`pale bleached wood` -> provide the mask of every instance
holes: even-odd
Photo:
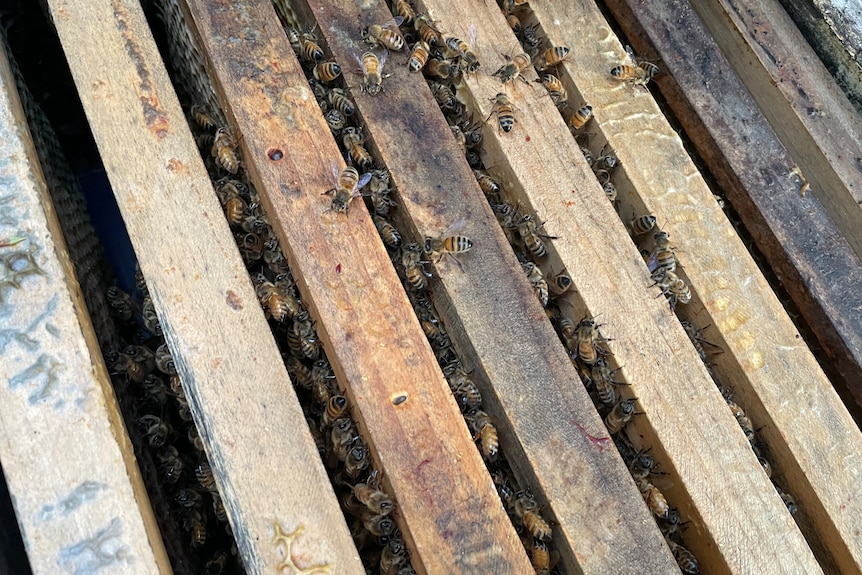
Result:
[[[599,438],[607,435],[584,387],[574,384],[579,378],[544,313],[422,75],[408,72],[405,54],[389,53],[385,93],[378,97],[360,94],[361,75],[345,75],[368,135],[400,191],[393,214],[402,218],[402,229],[419,230],[413,241],[443,233],[455,221],[467,219],[466,234],[474,241],[474,249],[460,257],[461,267],[446,257],[436,266],[432,292],[445,325],[468,370],[475,369],[474,378],[487,381],[483,387],[484,409],[493,415],[502,436],[502,450],[523,486],[548,502],[547,514],[558,524],[552,542],[568,572],[626,573],[674,570],[675,562],[621,459],[608,440],[598,448],[577,425]],[[350,0],[312,0],[305,20],[310,23],[312,13],[319,24],[317,33],[347,70],[353,57],[367,47],[356,33],[357,27],[389,21],[393,16],[381,3],[361,9]]]
[[[208,57],[208,66],[223,107],[242,140],[243,154],[251,176],[298,281],[300,292],[309,308],[330,361],[351,402],[352,412],[399,507],[395,517],[411,550],[413,566],[421,573],[523,573],[531,569],[433,354],[364,205],[355,200],[347,215],[330,210],[332,198],[322,194],[335,184],[331,168],[343,169],[344,163],[274,11],[269,2],[188,1],[189,22]],[[407,396],[406,402],[393,404],[394,396]],[[347,74],[353,64],[343,63]]]
[[[849,573],[860,568],[860,516],[862,501],[856,490],[862,474],[862,435],[719,207],[673,131],[648,93],[612,79],[608,71],[625,56],[621,46],[610,33],[597,9],[588,1],[565,6],[540,0],[531,5],[551,42],[571,47],[578,56],[565,66],[565,72],[596,110],[598,138],[606,138],[623,163],[617,181],[621,196],[621,214],[653,212],[668,232],[695,297],[688,313],[704,325],[711,323],[718,329],[707,336],[728,351],[712,358],[723,378],[760,431],[777,463],[777,472],[819,531],[833,558]]]
[[[670,478],[669,497],[693,523],[685,534],[685,541],[711,572],[794,571],[819,572],[819,567],[788,512],[752,454],[740,429],[666,303],[656,297],[647,271],[626,230],[599,187],[555,107],[539,85],[517,81],[506,90],[517,106],[515,129],[506,135],[490,123],[484,133],[488,162],[525,206],[535,207],[548,232],[560,238],[551,242],[574,280],[577,291],[591,314],[599,314],[611,348],[645,414],[635,418],[635,428],[644,435]],[[466,39],[471,23],[479,26],[477,54],[487,75],[505,62],[499,53],[521,50],[497,7],[480,3],[458,4],[427,0],[420,4],[446,33]],[[610,30],[591,17],[597,7],[565,5],[570,12],[558,18],[584,37],[592,37],[593,49],[573,56],[573,64],[588,67],[587,59],[601,57],[602,46],[610,41]],[[502,88],[498,79],[481,74],[467,80],[463,96],[479,108],[474,117],[487,117],[492,109],[488,100]],[[673,157],[680,166],[688,160],[677,137],[662,137],[675,145]],[[644,163],[655,161],[650,145],[640,147]],[[548,265],[560,270],[561,264],[552,258]],[[698,181],[699,175],[692,169],[687,178]]]
[[[285,545],[275,540],[276,524],[286,533],[305,529],[292,544],[292,557],[301,566],[322,565],[320,572],[364,574],[350,535],[281,359],[250,282],[137,0],[59,0],[50,2],[51,13],[110,180],[191,405],[193,415],[215,474],[248,573],[274,573],[284,561]]]
[[[0,344],[0,456],[33,573],[79,572],[105,569],[115,573],[170,573],[171,570],[98,345],[39,163],[3,43],[0,43],[0,130],[4,135],[0,149],[0,202],[4,213],[0,223]]]

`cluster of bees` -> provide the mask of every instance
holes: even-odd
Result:
[[[188,402],[173,359],[167,345],[143,276],[138,271],[135,290],[130,294],[117,287],[108,287],[106,297],[122,339],[129,343],[125,348],[106,351],[105,359],[113,375],[121,379],[117,387],[127,420],[127,426],[138,447],[146,451],[149,457],[138,457],[142,461],[152,460],[156,466],[159,488],[149,484],[153,501],[165,500],[172,519],[185,535],[184,540],[166,542],[169,553],[178,549],[190,562],[192,571],[212,575],[244,572],[224,506],[192,418]]]

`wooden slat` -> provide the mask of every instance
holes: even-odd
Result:
[[[621,47],[601,23],[601,17],[592,2],[566,5],[538,0],[531,5],[552,44],[570,46],[576,54],[594,54],[593,58],[577,57],[565,65],[565,72],[597,112],[599,139],[606,138],[623,163],[616,175],[622,215],[653,212],[669,233],[683,271],[692,286],[694,299],[687,313],[697,321],[717,327],[707,337],[728,351],[713,358],[726,386],[731,387],[764,438],[782,478],[822,535],[834,559],[846,569],[859,569],[860,498],[856,486],[862,474],[862,435],[718,206],[697,170],[681,149],[680,141],[647,92],[614,81],[608,71],[625,56]],[[576,25],[576,14],[586,26]]]
[[[332,573],[364,573],[348,530],[278,352],[167,75],[139,4],[133,0],[51,0],[52,16],[109,177],[185,389],[247,570],[251,573],[275,573],[285,561],[286,543],[275,539],[276,525],[286,533],[304,529],[292,543],[292,557],[303,566],[324,565]]]
[[[330,211],[331,197],[322,194],[335,184],[330,165],[345,166],[273,9],[268,2],[194,1],[187,2],[194,29],[208,56],[214,84],[229,118],[241,134],[245,161],[279,239],[298,279],[300,291],[314,318],[329,359],[353,406],[352,413],[370,444],[377,463],[398,501],[398,518],[417,570],[428,573],[524,573],[530,569],[521,545],[487,473],[369,215],[360,201],[355,201],[348,215]],[[404,394],[408,400],[395,406],[393,398]],[[276,149],[283,151],[283,159],[270,153]]]
[[[0,314],[3,318],[0,336],[0,455],[33,573],[95,571],[104,568],[116,573],[167,573],[171,571],[114,394],[52,204],[33,143],[4,46],[0,42],[0,130],[4,135],[0,149],[0,207]]]
[[[577,425],[589,430],[596,438],[607,435],[584,387],[574,384],[579,378],[546,317],[431,93],[422,75],[407,72],[405,54],[389,53],[383,95],[377,97],[361,94],[359,75],[348,74],[344,77],[354,96],[366,130],[401,193],[396,211],[404,221],[402,228],[417,230],[415,239],[441,235],[451,223],[465,218],[470,222],[465,232],[476,244],[472,251],[460,258],[463,268],[445,257],[436,267],[432,293],[447,330],[468,366],[491,383],[483,388],[485,410],[491,412],[502,435],[502,449],[524,487],[537,491],[548,501],[548,511],[558,525],[554,542],[568,570],[599,573],[660,572],[674,568],[675,563],[616,450],[598,448]],[[368,48],[356,32],[366,25],[388,21],[393,17],[382,2],[360,10],[351,0],[312,0],[306,18],[317,17],[318,31],[346,70],[355,56]]]
[[[832,357],[833,365],[843,373],[859,401],[862,395],[859,355],[862,351],[862,275],[858,261],[818,202],[811,195],[801,199],[798,194],[798,183],[786,177],[794,163],[693,12],[684,10],[675,2],[647,6],[632,2],[613,1],[608,4],[638,52],[648,58],[656,52],[647,51],[646,44],[655,45],[667,72],[658,79],[662,91],[731,200],[808,322]],[[814,517],[802,512],[796,520],[815,549],[832,546],[833,555],[847,555],[831,519],[825,525],[814,522]],[[676,14],[673,26],[664,25],[670,14]]]
[[[858,256],[862,258],[862,120],[777,0],[714,0],[707,2],[694,2],[690,5],[700,17],[801,169],[811,186],[811,191],[824,206]]]
[[[737,425],[666,303],[656,298],[649,275],[617,214],[613,211],[555,107],[539,86],[517,82],[507,90],[517,106],[515,130],[505,135],[489,125],[485,132],[486,163],[495,167],[523,203],[536,208],[549,233],[561,238],[552,242],[590,313],[599,314],[610,346],[645,414],[634,419],[637,428],[672,478],[668,494],[693,523],[686,533],[686,545],[714,572],[741,572],[787,570],[819,571],[819,567],[785,507],[757,463]],[[610,62],[623,52],[591,2],[555,3],[556,16],[542,20],[569,27],[564,40],[556,28],[550,36],[556,43],[577,46],[572,61],[604,82]],[[479,3],[459,4],[428,0],[421,4],[444,31],[466,39],[471,23],[479,24],[477,53],[487,75],[503,64],[499,51],[513,52],[519,48],[497,6]],[[706,187],[685,154],[678,138],[658,121],[664,118],[657,112],[633,112],[628,125],[615,121],[619,136],[635,141],[655,126],[662,135],[635,146],[613,142],[616,148],[638,149],[640,160],[622,159],[636,166],[674,162],[674,174],[685,181],[676,188]],[[466,81],[465,95],[483,119],[492,111],[488,101],[501,87],[499,80],[479,75]],[[765,543],[754,550],[749,543],[755,539]],[[548,265],[559,270],[563,265],[552,259]],[[723,235],[734,234],[725,220]],[[675,239],[679,230],[675,221],[670,232]],[[577,34],[584,43],[578,45],[570,36]],[[728,268],[712,261],[717,272]],[[762,279],[757,289],[768,290]],[[650,175],[660,182],[658,171]]]

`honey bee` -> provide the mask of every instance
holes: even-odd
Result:
[[[196,490],[189,488],[183,488],[178,490],[174,498],[177,503],[181,506],[187,508],[201,507],[202,497]]]
[[[342,71],[340,66],[335,61],[328,61],[324,62],[320,62],[313,67],[313,75],[316,80],[320,82],[329,83],[334,81],[340,76]]]
[[[551,529],[548,523],[543,519],[539,513],[539,506],[529,491],[521,491],[516,494],[512,505],[513,511],[534,538],[541,541],[549,541],[551,534]]]
[[[540,268],[531,262],[521,264],[534,290],[543,307],[547,307],[550,297],[549,286],[542,273]]]
[[[350,446],[358,439],[358,437],[355,425],[349,417],[343,417],[333,422],[330,434],[330,444],[333,452],[339,461],[344,461],[347,457]]]
[[[211,151],[211,155],[216,158],[220,166],[232,174],[238,173],[239,165],[239,161],[236,155],[236,150],[237,144],[236,140],[227,128],[219,128],[216,132],[215,139]]]
[[[192,548],[199,548],[205,545],[207,538],[207,532],[201,516],[199,512],[195,511],[186,522],[186,530],[190,531]]]
[[[372,96],[379,94],[382,89],[382,80],[390,75],[382,75],[382,70],[388,53],[384,52],[379,58],[373,51],[365,51],[358,60],[362,69],[363,77],[361,88],[362,92],[367,93]]]
[[[370,192],[370,197],[372,205],[376,214],[384,217],[388,215],[390,207],[397,205],[389,196],[391,192],[389,187],[390,181],[390,176],[387,170],[370,170],[371,178],[368,185]]]
[[[330,129],[333,133],[333,135],[337,135],[340,131],[346,127],[347,123],[345,117],[336,109],[332,108],[325,112],[324,117]]]
[[[168,391],[166,384],[162,378],[154,374],[148,374],[143,379],[140,384],[146,398],[159,405],[163,405],[167,401]]]
[[[345,462],[345,470],[349,477],[354,480],[366,469],[371,465],[370,452],[366,446],[359,437],[349,450]]]
[[[223,501],[221,497],[217,492],[212,494],[213,507],[213,511],[215,516],[217,520],[223,523],[227,522],[227,515],[225,506]]]
[[[384,547],[381,553],[379,566],[381,575],[407,575],[407,572],[402,569],[404,567],[410,567],[409,565],[405,566],[407,559],[407,553],[406,548],[402,540],[398,538],[391,538]]]
[[[359,483],[353,486],[353,493],[357,500],[368,508],[372,512],[379,515],[388,515],[394,510],[395,504],[389,496],[380,489],[379,471],[373,470],[369,475],[368,479],[363,483]]]
[[[454,258],[454,254],[463,253],[469,251],[473,245],[472,240],[465,236],[461,235],[447,235],[444,237],[425,237],[424,252],[431,256],[437,255],[436,263],[444,256],[442,255],[447,254]],[[451,233],[457,229],[461,229],[465,224],[464,220],[460,220],[448,228],[447,233]]]
[[[282,324],[288,317],[293,318],[301,311],[291,304],[299,302],[289,301],[293,298],[285,297],[281,290],[277,288],[275,284],[269,282],[263,273],[259,273],[255,278],[255,291],[260,303],[264,310],[267,318],[271,318]]]
[[[630,226],[634,235],[642,235],[647,233],[655,227],[657,219],[653,214],[648,214],[633,218],[630,222]]]
[[[547,545],[544,541],[533,538],[530,551],[531,563],[537,575],[547,575],[550,571],[550,552]]]
[[[486,196],[493,197],[498,197],[502,189],[501,185],[492,177],[486,173],[480,170],[472,170],[482,190]]]
[[[521,34],[522,29],[522,25],[519,19],[514,14],[510,14],[506,16],[507,22],[514,33],[518,36]]]
[[[155,337],[160,337],[164,334],[161,326],[151,298],[148,295],[144,297],[142,305],[142,318],[146,329]]]
[[[472,121],[472,115],[461,119],[458,125],[461,129],[464,135],[467,148],[475,148],[481,145],[483,139],[483,135],[480,124]]]
[[[522,73],[529,68],[531,64],[531,59],[529,55],[525,53],[520,53],[515,56],[511,57],[505,54],[501,54],[507,62],[491,76],[499,76],[504,84],[519,78],[526,83],[528,81]]]
[[[691,299],[691,294],[690,289],[685,282],[673,272],[659,269],[653,275],[656,285],[662,290],[662,294],[668,296],[670,303],[671,309],[674,310],[677,303],[688,304]]]
[[[177,373],[176,366],[167,344],[166,343],[159,346],[156,351],[154,360],[155,362],[155,366],[163,373],[169,375],[173,375]]]
[[[521,218],[516,227],[528,251],[536,258],[542,258],[548,255],[547,247],[543,239],[558,239],[558,237],[541,233],[539,230],[542,225],[536,222],[535,216],[528,214]]]
[[[549,48],[535,59],[535,64],[538,69],[543,71],[555,66],[567,60],[571,50],[567,47],[559,46]]]
[[[336,395],[331,397],[327,403],[323,414],[321,418],[321,428],[326,429],[330,428],[334,421],[345,415],[348,405],[347,399],[341,395]]]
[[[295,28],[289,26],[285,26],[284,29],[290,44],[294,50],[297,54],[301,49],[300,39],[300,35],[299,31]]]
[[[779,490],[779,493],[787,508],[789,513],[794,514],[798,511],[798,504],[793,496],[788,493]]]
[[[727,404],[749,441],[753,443],[756,439],[755,431],[752,423],[741,407],[731,400],[727,399]]]
[[[299,40],[300,47],[299,52],[300,56],[305,60],[309,62],[319,62],[323,60],[324,56],[324,51],[317,43],[317,39],[312,30],[300,35]]]
[[[144,435],[147,439],[149,446],[156,449],[163,447],[172,432],[171,426],[155,415],[148,414],[139,418],[138,422],[142,430]]]
[[[424,290],[427,286],[427,279],[432,275],[425,271],[421,257],[422,253],[422,249],[420,245],[415,243],[411,243],[402,248],[402,264],[404,268],[407,283],[413,290],[418,291]]]
[[[605,424],[610,434],[616,434],[629,422],[634,414],[635,404],[635,400],[631,399],[623,399],[615,405],[605,418]]]
[[[203,443],[199,435],[195,426],[189,426],[187,437],[192,447],[202,454],[204,452],[204,448]]]
[[[369,169],[373,164],[373,158],[364,146],[365,140],[357,128],[347,127],[344,131],[342,137],[342,142],[345,148],[348,152],[348,156],[351,162],[363,170]]]
[[[600,170],[612,170],[618,167],[621,163],[619,159],[615,153],[607,150],[608,146],[606,143],[599,155],[590,163],[595,173]]]
[[[122,323],[132,323],[134,316],[134,307],[130,295],[114,285],[106,289],[106,298],[111,308],[113,315]]]
[[[474,409],[479,409],[482,405],[482,397],[478,388],[474,382],[464,374],[457,373],[449,377],[449,384],[453,394],[462,412],[468,412]]]
[[[655,245],[655,249],[651,252],[648,264],[649,272],[654,273],[661,271],[670,272],[674,272],[676,268],[677,259],[673,250],[669,245],[669,236],[665,231],[660,231],[654,235]]]
[[[416,15],[416,14],[411,4],[406,0],[397,0],[395,3],[395,11],[402,19],[402,25],[413,25]]]
[[[466,154],[466,138],[463,132],[459,126],[455,125],[450,125],[450,129],[455,139],[457,145],[463,154]]]
[[[380,45],[392,51],[400,51],[404,49],[405,42],[403,37],[399,32],[388,27],[393,24],[399,27],[404,21],[403,17],[398,16],[393,19],[381,25],[371,25],[366,27],[361,33],[363,40],[373,47]]]
[[[520,38],[524,45],[531,50],[535,50],[544,39],[537,34],[538,28],[538,23],[530,26],[523,26]]]
[[[210,493],[217,493],[217,489],[212,469],[208,461],[204,460],[199,463],[195,468],[195,475],[200,486]]]
[[[635,57],[630,47],[626,46],[627,58],[627,62],[614,67],[610,71],[611,76],[620,81],[626,81],[632,83],[632,85],[645,87],[652,78],[659,73],[659,68],[654,64],[650,62],[640,61]]]
[[[472,24],[468,29],[468,36],[469,44],[458,38],[453,36],[445,38],[445,45],[461,59],[459,65],[462,70],[473,73],[481,66],[475,54],[469,47],[476,44],[477,30],[476,24]]]
[[[504,93],[498,93],[495,98],[491,99],[494,103],[493,109],[485,121],[487,122],[491,116],[496,115],[498,122],[498,132],[500,128],[505,132],[510,132],[513,128],[516,120],[514,114],[514,109],[518,109],[514,105]]]
[[[358,172],[354,167],[350,166],[346,167],[339,175],[333,163],[333,173],[337,178],[337,184],[335,188],[329,190],[325,193],[334,193],[330,210],[339,213],[348,213],[349,204],[352,199],[361,195],[359,191],[370,181],[372,177],[370,173],[365,173],[360,177]]]
[[[442,80],[453,80],[457,77],[458,71],[457,65],[451,60],[435,58],[430,58],[426,63],[423,69],[424,74],[428,77],[436,78]]]
[[[579,130],[588,122],[593,118],[593,111],[592,107],[588,105],[584,105],[576,110],[571,117],[569,123],[571,128],[575,130]]]
[[[421,40],[428,44],[432,48],[442,45],[442,37],[439,31],[428,17],[424,15],[416,15],[414,22],[414,26],[419,34]]]
[[[260,237],[254,233],[243,233],[241,232],[234,235],[239,249],[244,261],[249,265],[258,261],[262,258],[264,250],[264,244]]]
[[[544,86],[549,96],[558,108],[562,110],[566,105],[568,98],[567,92],[563,84],[556,75],[548,73],[544,73],[536,81]]]
[[[373,535],[377,537],[386,537],[393,533],[396,527],[394,522],[388,515],[379,515],[369,511],[362,514],[362,522],[366,529]]]
[[[294,319],[291,332],[294,340],[289,339],[289,344],[291,344],[291,349],[294,349],[293,343],[298,342],[297,346],[302,355],[309,359],[315,359],[319,356],[321,345],[313,326],[313,324],[307,311],[301,311]]]
[[[179,453],[174,446],[168,445],[163,451],[158,454],[158,458],[160,462],[160,469],[167,483],[174,484],[179,480],[185,467],[182,459],[180,458]]]
[[[564,271],[553,277],[549,284],[549,288],[554,297],[558,297],[568,291],[574,283],[568,273]]]
[[[682,572],[686,575],[696,575],[700,573],[699,569],[699,565],[693,554],[686,548],[672,540],[666,539],[667,543]]]
[[[374,215],[372,219],[385,245],[393,249],[397,249],[401,244],[401,236],[397,229],[390,223],[382,217],[378,215]]]
[[[413,47],[407,63],[409,71],[414,72],[418,72],[422,70],[428,61],[431,49],[429,45],[425,42],[420,40],[415,43]]]
[[[347,96],[343,90],[339,88],[331,88],[327,94],[327,98],[331,106],[345,116],[350,117],[355,113],[355,106]]]
[[[490,460],[494,460],[499,452],[499,443],[498,434],[496,428],[493,424],[489,415],[485,412],[479,409],[472,409],[464,416],[474,435],[474,441],[478,439],[481,443],[482,454]]]
[[[629,467],[632,476],[636,478],[647,478],[657,466],[656,462],[652,456],[645,452],[639,452],[633,459]]]
[[[613,375],[622,368],[611,370],[604,359],[600,357],[590,369],[590,378],[595,386],[598,397],[603,404],[609,407],[615,404],[616,398],[616,393],[615,386],[622,384],[613,380]]]
[[[200,128],[207,130],[215,128],[219,123],[213,118],[212,112],[205,106],[196,104],[191,106],[191,115]]]

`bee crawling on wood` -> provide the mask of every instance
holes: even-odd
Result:
[[[340,213],[348,213],[349,205],[352,199],[361,195],[360,191],[371,179],[372,175],[369,173],[364,173],[361,177],[355,167],[349,166],[339,173],[333,161],[332,166],[333,174],[337,180],[337,186],[323,193],[325,194],[334,193],[330,210]]]
[[[466,220],[460,219],[449,227],[443,235],[439,237],[425,237],[424,252],[429,255],[436,256],[435,263],[440,261],[444,254],[450,254],[461,267],[460,261],[456,258],[454,254],[468,252],[473,246],[472,240],[465,236],[461,235],[450,235],[462,229],[466,226]]]
[[[634,55],[630,46],[626,46],[627,61],[622,64],[613,67],[610,71],[611,76],[620,81],[626,81],[635,86],[641,86],[645,88],[648,83],[653,77],[659,73],[659,69],[654,63],[643,61],[639,61]]]
[[[222,127],[217,130],[211,152],[212,156],[217,159],[220,166],[232,174],[236,174],[239,168],[240,163],[236,155],[237,141],[229,129]]]
[[[492,111],[486,119],[486,123],[492,116],[496,115],[498,123],[498,129],[508,133],[513,129],[515,121],[514,110],[518,109],[511,101],[506,94],[501,92],[491,99],[494,104]]]
[[[512,82],[517,78],[519,78],[526,83],[529,82],[523,74],[523,72],[528,69],[531,64],[531,59],[529,55],[525,53],[520,53],[515,56],[511,57],[505,54],[501,54],[506,61],[504,65],[491,75],[494,76],[499,76],[503,83]]]
[[[396,17],[380,25],[370,25],[364,28],[361,33],[362,39],[373,47],[380,45],[392,51],[400,51],[404,49],[405,43],[404,38],[396,28],[405,22],[403,16],[396,16]]]
[[[363,53],[357,60],[360,65],[363,78],[361,85],[361,91],[372,96],[378,95],[383,89],[382,84],[382,80],[390,76],[382,73],[383,66],[387,58],[387,51],[380,56],[370,50]]]

